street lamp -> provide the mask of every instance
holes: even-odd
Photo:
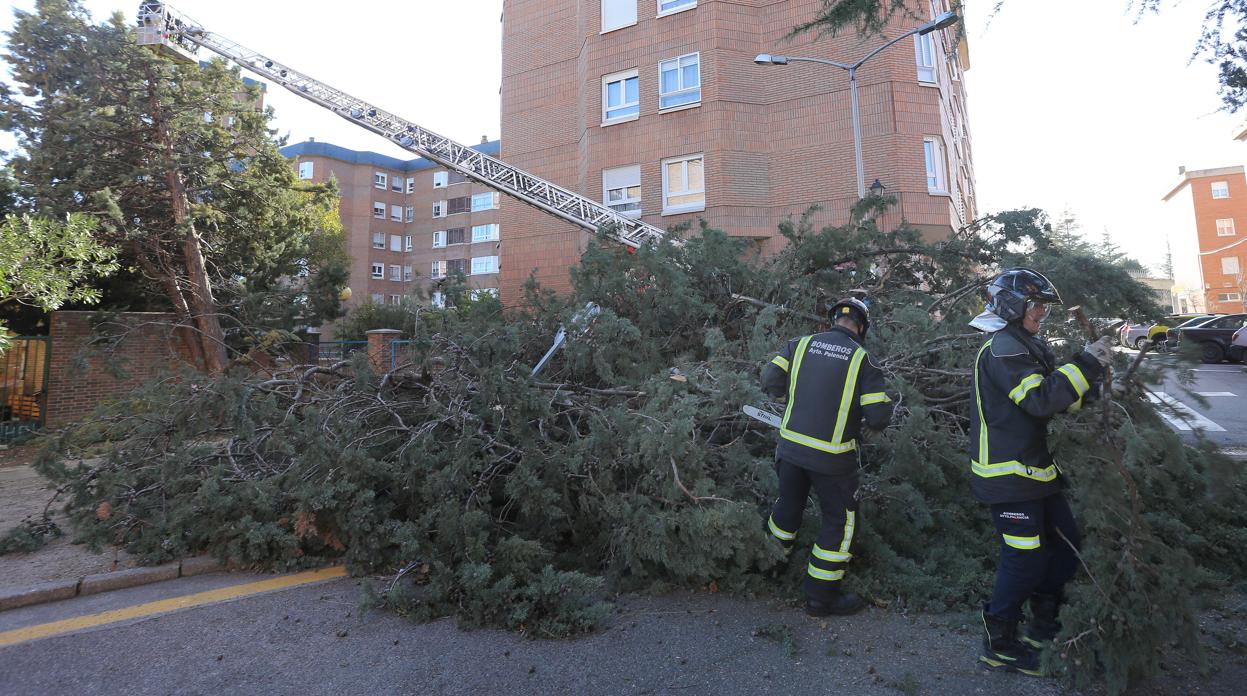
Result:
[[[871,58],[898,42],[912,35],[923,35],[951,26],[960,20],[955,13],[950,11],[941,14],[932,20],[906,32],[877,48],[855,63],[849,64],[819,58],[786,56],[763,53],[758,55],[753,61],[759,65],[787,65],[791,62],[809,62],[829,65],[847,70],[849,74],[856,171],[856,181],[859,199],[865,198],[866,194],[861,142],[861,134],[856,75],[859,68]]]

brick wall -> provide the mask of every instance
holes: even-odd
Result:
[[[123,313],[109,329],[110,334],[124,332],[124,337],[108,351],[88,350],[88,343],[94,335],[91,323],[92,312],[59,311],[52,314],[46,427],[57,427],[76,421],[87,415],[98,405],[130,391],[162,372],[188,365],[186,350],[175,326],[176,316],[168,313]],[[120,376],[111,368],[120,368],[125,376]],[[86,360],[85,365],[79,363],[81,357]]]

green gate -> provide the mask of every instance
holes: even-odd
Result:
[[[49,373],[50,338],[46,336],[21,336],[11,338],[9,349],[0,354],[0,444],[19,443],[31,437],[44,422],[47,400]]]

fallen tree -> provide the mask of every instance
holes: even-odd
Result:
[[[590,246],[573,274],[574,293],[562,298],[530,285],[524,313],[449,293],[454,309],[421,313],[405,363],[390,372],[373,372],[365,356],[331,365],[293,368],[260,377],[239,371],[214,379],[183,375],[150,386],[50,441],[39,469],[62,485],[78,534],[92,544],[119,544],[149,563],[205,551],[237,565],[284,569],[342,560],[355,573],[392,574],[377,600],[398,612],[423,619],[452,614],[468,625],[502,625],[541,637],[589,631],[605,616],[607,591],[658,591],[672,587],[793,592],[799,568],[780,586],[763,579],[781,556],[763,530],[764,512],[775,495],[772,430],[741,415],[741,405],[765,403],[756,375],[784,339],[818,330],[826,302],[855,289],[869,290],[876,306],[870,344],[900,397],[897,424],[862,447],[862,528],[851,581],[881,607],[932,609],[972,606],[988,591],[997,546],[986,512],[969,493],[966,435],[970,362],[980,339],[965,324],[980,309],[976,291],[994,268],[1021,261],[1048,272],[1068,302],[1081,304],[1095,317],[1154,312],[1147,290],[1129,278],[1117,255],[1050,227],[1039,210],[999,214],[935,243],[910,230],[880,231],[870,220],[883,201],[869,198],[849,226],[814,230],[803,220],[780,226],[791,244],[775,258],[747,259],[742,241],[702,228],[681,247],[663,244],[626,255],[605,240]],[[1058,421],[1052,438],[1084,529],[1083,573],[1068,605],[1054,665],[1080,684],[1104,672],[1114,690],[1154,672],[1156,650],[1194,629],[1191,597],[1247,571],[1247,493],[1242,472],[1213,451],[1186,446],[1162,424],[1143,394],[1149,373],[1145,367],[1120,398]],[[561,324],[572,338],[537,379],[529,374]],[[1085,340],[1076,322],[1053,319],[1048,336],[1075,350]],[[602,309],[589,326],[574,319],[587,301]],[[811,513],[799,538],[807,544],[817,530]]]

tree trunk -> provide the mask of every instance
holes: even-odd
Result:
[[[201,370],[207,370],[202,343],[199,339],[198,331],[191,324],[191,313],[174,274],[159,268],[136,246],[135,256],[148,274],[159,280],[164,287],[179,322],[177,330],[187,348],[195,368]],[[159,248],[155,254],[163,256]],[[167,260],[161,265],[168,266]]]
[[[177,164],[171,136],[161,103],[156,92],[155,75],[148,69],[148,83],[153,126],[163,157],[166,183],[168,187],[175,226],[184,235],[181,243],[187,276],[185,280],[190,290],[189,309],[198,333],[194,338],[202,353],[205,371],[213,375],[223,373],[226,363],[226,346],[202,251],[202,242],[194,225],[186,192]],[[182,294],[180,290],[171,298],[176,308]],[[172,282],[176,285],[177,279],[171,277]]]

